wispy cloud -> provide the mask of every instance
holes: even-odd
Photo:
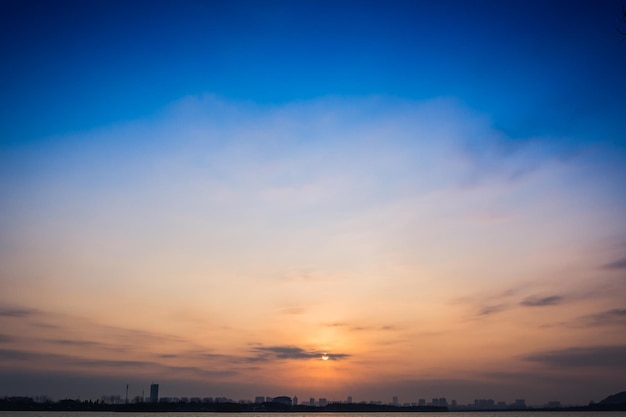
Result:
[[[305,307],[301,306],[287,306],[279,309],[280,314],[289,315],[301,315],[305,313],[306,313],[307,309]]]
[[[43,359],[53,361],[57,363],[61,360],[66,363],[66,361],[71,358],[65,356],[56,354],[48,353],[40,353],[17,349],[0,349],[0,361],[34,361],[39,359]]]
[[[196,374],[196,375],[227,376],[235,375],[238,371],[234,369],[220,369],[210,368],[203,366],[185,366],[167,365],[154,361],[141,360],[105,359],[93,358],[67,355],[45,352],[37,352],[25,350],[13,349],[0,349],[0,362],[8,362],[15,365],[21,362],[36,368],[43,368],[51,366],[57,369],[80,369],[92,371],[103,372],[114,370],[118,373],[120,368],[127,372],[141,372],[157,373],[162,372]]]
[[[618,270],[625,269],[626,267],[626,257],[622,258],[606,264],[602,266],[603,269],[610,270]]]
[[[350,354],[325,352],[316,350],[306,350],[302,348],[293,346],[260,346],[252,349],[255,354],[254,356],[247,358],[253,362],[259,361],[280,360],[292,359],[295,360],[300,360],[321,359],[323,355],[328,356],[328,360],[338,360],[346,358],[350,356]]]
[[[92,346],[102,346],[102,344],[94,341],[83,340],[63,339],[47,339],[46,342],[62,345],[69,346],[85,347]]]
[[[526,298],[520,302],[520,305],[528,307],[535,307],[552,306],[560,304],[564,301],[564,297],[557,295],[550,296],[542,297],[535,296],[531,296]]]
[[[601,326],[619,324],[626,324],[626,309],[617,308],[589,315],[583,316],[574,322],[575,325],[592,326]]]
[[[510,308],[510,306],[506,304],[498,304],[496,305],[492,305],[481,307],[479,311],[478,312],[478,316],[490,316],[504,311]]]
[[[18,318],[29,317],[35,315],[39,313],[39,311],[35,309],[22,307],[0,306],[0,317],[14,318]]]
[[[553,367],[571,368],[590,367],[610,368],[614,369],[619,368],[626,368],[626,345],[616,345],[614,346],[601,346],[573,347],[557,350],[538,352],[526,356],[525,359],[532,362],[536,362]]]
[[[332,327],[341,328],[346,331],[353,331],[357,332],[368,331],[392,331],[399,330],[398,326],[390,324],[378,325],[372,325],[356,324],[345,322],[334,322],[324,325],[327,327]]]

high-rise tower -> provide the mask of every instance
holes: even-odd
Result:
[[[150,402],[154,403],[158,402],[158,397],[159,385],[157,384],[151,384],[150,389]]]

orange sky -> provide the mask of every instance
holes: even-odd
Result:
[[[375,97],[349,100],[323,99],[265,109],[209,97],[184,99],[156,118],[57,138],[39,152],[16,148],[7,155],[21,170],[12,187],[5,187],[0,254],[0,376],[0,394],[92,397],[121,392],[127,382],[135,395],[156,380],[164,396],[225,396],[237,399],[281,395],[388,401],[396,394],[403,403],[443,396],[464,403],[479,399],[584,402],[624,389],[624,325],[624,205],[613,193],[608,147],[587,147],[572,155],[555,152],[548,137],[512,143],[482,116],[448,100],[414,102]],[[218,108],[237,115],[227,122],[213,116]],[[373,105],[379,109],[373,117],[367,110]]]

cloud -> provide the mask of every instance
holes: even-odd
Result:
[[[617,308],[581,317],[574,324],[589,326],[600,326],[626,323],[626,309]]]
[[[103,346],[103,344],[97,342],[91,341],[82,340],[60,339],[47,339],[46,342],[62,345],[73,346],[83,347],[92,346]]]
[[[308,311],[305,307],[299,306],[286,306],[288,307],[283,307],[278,310],[280,314],[291,315],[300,315],[304,314]]]
[[[16,307],[0,306],[0,317],[15,318],[29,317],[38,314],[39,312],[38,310],[30,308]]]
[[[349,325],[349,323],[345,322],[334,322],[326,324],[326,327],[348,327]]]
[[[602,269],[611,270],[618,270],[625,269],[626,267],[626,257],[625,257],[609,263],[602,266]]]
[[[399,330],[398,326],[393,325],[389,324],[381,325],[356,325],[346,322],[333,322],[324,325],[327,327],[338,327],[342,328],[346,331],[353,331],[357,332],[368,331],[394,331]]]
[[[41,358],[42,356],[48,358],[58,358],[58,355],[44,355],[36,353],[25,351],[13,349],[0,349],[0,361],[4,360],[15,361],[13,360],[20,361],[33,360]]]
[[[510,307],[506,304],[499,304],[497,305],[485,306],[480,309],[478,313],[478,316],[488,316],[502,312],[508,309]]]
[[[565,299],[561,296],[557,295],[551,295],[553,296],[541,297],[531,296],[526,298],[520,302],[520,305],[528,307],[534,307],[551,306],[560,304]]]
[[[7,361],[12,364],[19,362],[27,362],[29,366],[36,368],[43,368],[52,365],[52,368],[78,370],[99,371],[103,372],[112,370],[122,369],[126,372],[140,372],[160,373],[163,375],[170,375],[173,373],[183,373],[204,376],[231,376],[239,373],[234,369],[208,369],[202,366],[185,366],[165,365],[157,362],[141,360],[108,359],[90,358],[44,352],[37,352],[15,349],[0,349],[0,362]]]
[[[257,354],[247,359],[252,362],[274,360],[283,360],[287,359],[300,360],[321,359],[323,355],[329,356],[329,360],[338,360],[346,358],[350,356],[349,354],[339,353],[334,353],[312,350],[307,350],[293,346],[260,346],[251,349]]]
[[[70,366],[87,366],[93,368],[131,366],[135,367],[152,366],[157,365],[150,362],[142,361],[114,360],[92,359],[46,352],[35,352],[26,350],[14,349],[0,349],[0,360],[37,362],[44,363],[50,363],[55,365]]]
[[[626,368],[626,345],[618,345],[614,346],[603,346],[573,347],[557,350],[547,351],[534,353],[526,356],[525,359],[532,362],[537,362],[549,366],[559,368],[583,368],[588,367],[613,369],[622,368]]]
[[[87,366],[91,368],[115,368],[122,367],[145,368],[147,367],[152,368],[158,367],[162,366],[154,362],[146,361],[120,360],[90,359],[76,359],[74,363],[81,366]]]

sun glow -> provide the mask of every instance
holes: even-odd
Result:
[[[327,353],[323,353],[322,358],[321,356],[322,360],[327,361],[329,359],[329,355]]]

